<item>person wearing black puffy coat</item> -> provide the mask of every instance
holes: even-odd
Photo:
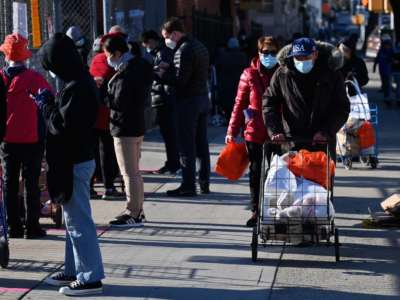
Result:
[[[182,182],[179,188],[167,192],[168,196],[173,197],[196,196],[196,157],[200,160],[199,180],[201,193],[206,194],[210,192],[209,188],[210,170],[210,159],[209,146],[207,132],[209,107],[208,90],[208,84],[209,56],[207,48],[199,41],[185,34],[185,30],[182,22],[178,18],[173,18],[164,24],[162,30],[162,34],[165,39],[166,46],[174,50],[174,64],[175,72],[171,75],[160,69],[159,76],[171,84],[176,88],[177,99],[178,131],[179,148],[182,168]]]

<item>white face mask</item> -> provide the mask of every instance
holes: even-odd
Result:
[[[110,67],[116,70],[117,70],[120,64],[120,59],[119,59],[116,61],[111,60],[111,58],[109,57],[107,57],[107,62]]]
[[[176,42],[169,38],[167,38],[166,40],[165,38],[165,43],[167,47],[173,50],[176,48],[177,44]]]
[[[48,71],[51,77],[54,79],[58,76],[57,75],[51,71]]]

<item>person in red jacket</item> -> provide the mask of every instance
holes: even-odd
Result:
[[[0,50],[5,55],[7,66],[0,71],[0,76],[6,87],[6,110],[5,133],[0,148],[3,169],[4,187],[4,195],[7,205],[8,222],[10,230],[9,234],[11,238],[20,238],[24,237],[29,238],[44,237],[46,233],[39,224],[40,208],[40,198],[39,179],[44,149],[45,125],[38,106],[32,98],[35,95],[39,94],[41,90],[52,90],[47,81],[38,73],[27,68],[25,62],[33,55],[27,48],[28,40],[19,34],[15,33],[5,37],[4,43],[0,46]],[[26,204],[26,224],[25,232],[20,218],[22,209],[21,204],[18,200],[19,182],[21,171],[25,186]]]
[[[252,60],[250,67],[244,70],[239,83],[238,90],[235,103],[229,124],[225,141],[227,143],[233,142],[241,133],[243,129],[250,162],[250,187],[252,206],[252,216],[247,222],[247,227],[252,227],[256,225],[257,220],[260,185],[261,168],[263,156],[263,145],[268,138],[262,115],[262,98],[265,91],[268,87],[271,79],[278,65],[277,54],[280,49],[279,43],[273,36],[261,37],[258,41],[258,51],[259,55]]]
[[[111,200],[124,197],[124,193],[118,192],[114,185],[114,179],[118,176],[119,171],[114,148],[113,139],[110,133],[110,110],[106,105],[104,101],[107,94],[107,85],[112,76],[115,74],[115,70],[110,67],[107,62],[107,58],[105,54],[102,50],[102,44],[101,47],[101,51],[94,56],[90,66],[90,73],[94,79],[99,89],[101,102],[99,107],[97,120],[95,127],[98,140],[99,160],[105,191],[102,197],[103,200]]]

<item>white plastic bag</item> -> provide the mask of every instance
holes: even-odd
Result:
[[[304,218],[311,218],[309,219],[318,218],[328,218],[328,211],[327,207],[328,201],[328,191],[321,186],[313,182],[303,179],[302,179],[297,187],[297,190],[295,194],[295,201],[293,207],[301,206],[302,216]],[[329,215],[330,217],[334,216],[335,212],[333,205],[329,200]]]
[[[282,157],[275,155],[272,159],[271,164],[265,184],[264,189],[264,216],[269,216],[269,208],[278,208],[282,210],[292,205],[294,201],[294,197],[293,196],[296,191],[297,185],[296,178],[294,174],[289,170],[287,164]]]

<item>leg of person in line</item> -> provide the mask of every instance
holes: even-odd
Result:
[[[140,151],[138,154],[138,140],[143,139],[143,137],[123,137],[119,138],[114,138],[114,143],[117,159],[126,188],[126,197],[127,199],[125,212],[120,216],[116,217],[110,224],[119,227],[129,227],[142,226],[143,223],[140,217],[143,199],[143,181],[140,174],[138,161],[140,158]]]
[[[262,145],[250,142],[246,142],[249,158],[250,164],[249,169],[250,171],[249,176],[249,180],[251,199],[252,210],[253,214],[251,218],[247,221],[246,225],[249,227],[254,227],[257,223],[257,218],[259,207],[260,186],[262,162],[263,158],[263,147]]]
[[[91,199],[99,199],[100,197],[100,195],[94,190],[95,179],[100,179],[105,180],[103,179],[102,178],[100,161],[99,146],[99,130],[95,130],[95,137],[96,141],[95,146],[95,162],[96,166],[95,171],[91,179],[90,186],[90,195]]]
[[[4,143],[1,146],[1,154],[3,171],[4,187],[4,197],[6,204],[9,229],[10,227],[9,234],[10,238],[22,238],[24,235],[24,231],[20,216],[21,204],[18,197],[19,185],[19,181],[21,165],[21,160],[17,152],[15,152],[19,150],[17,145],[12,145]]]
[[[210,187],[209,189],[210,179],[210,156],[208,136],[208,98],[204,97],[203,99],[199,99],[200,108],[199,109],[200,113],[198,118],[196,132],[196,152],[200,162],[199,178],[200,188],[201,193],[206,194],[210,193]]]
[[[41,172],[41,168],[44,149],[43,150],[43,145],[39,144],[31,145],[26,150],[24,157],[22,168],[22,175],[24,179],[26,195],[26,234],[27,238],[33,238],[42,237],[46,235],[45,231],[41,229],[39,222],[41,205],[40,204],[40,198],[39,179]]]
[[[164,167],[159,170],[159,173],[163,173],[168,172],[174,173],[180,168],[178,148],[177,143],[176,124],[176,115],[174,111],[174,106],[166,104],[164,106],[157,108],[157,121],[160,128],[160,132],[163,138],[165,144],[167,160],[166,161]]]
[[[105,193],[102,198],[111,200],[116,198],[120,198],[124,196],[124,194],[117,191],[114,184],[114,181],[118,174],[118,165],[116,159],[113,139],[111,135],[108,131],[102,131],[99,135],[100,164],[101,168],[102,175],[104,183]]]
[[[198,116],[196,104],[194,99],[185,99],[178,104],[178,137],[182,170],[182,182],[180,187],[175,190],[168,191],[167,195],[172,197],[181,196],[196,196],[196,185],[195,180],[196,166],[195,162],[196,158],[195,149],[195,141],[197,118]]]
[[[136,200],[137,199],[136,203],[129,204],[130,210],[135,212],[135,216],[139,217],[143,213],[144,195],[144,182],[140,170],[141,147],[143,142],[143,137],[134,137],[133,152],[132,174],[133,180],[133,189]],[[139,209],[139,213],[137,215],[136,213]]]
[[[94,160],[74,165],[73,176],[73,193],[71,199],[63,205],[65,224],[70,245],[66,245],[66,256],[65,260],[66,266],[65,274],[72,275],[73,269],[72,262],[74,262],[75,274],[78,281],[86,284],[99,283],[104,277],[104,271],[101,254],[98,241],[96,229],[92,216],[89,198],[90,190],[90,179],[94,172],[95,168]]]

